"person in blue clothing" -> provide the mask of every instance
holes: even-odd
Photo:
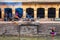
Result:
[[[13,20],[12,19],[12,13],[9,13],[9,21]]]
[[[8,21],[7,12],[4,16],[4,21]]]
[[[16,14],[20,19],[23,15],[23,9],[21,8],[17,8],[16,10]]]
[[[28,13],[26,17],[29,18],[33,18],[33,15],[30,14],[30,16]]]

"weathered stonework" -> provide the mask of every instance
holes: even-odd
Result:
[[[59,28],[60,24],[58,23],[53,23],[55,24],[51,23],[42,23],[38,26],[33,27],[35,26],[31,27],[32,26],[23,26],[25,27],[14,24],[10,23],[6,24],[8,23],[4,24],[1,24],[0,22],[0,35],[4,34],[7,35],[19,35],[19,31],[21,35],[35,35],[39,34],[43,34],[47,35],[45,34],[50,35],[50,33],[49,29],[52,27],[56,27],[56,30],[55,30],[57,34],[60,34],[60,26]]]

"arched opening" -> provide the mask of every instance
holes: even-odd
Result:
[[[23,9],[21,8],[16,8],[15,12],[15,16],[16,15],[20,18],[22,18],[23,14]]]
[[[45,9],[43,8],[38,8],[37,11],[37,18],[44,18],[45,16]]]
[[[56,8],[48,8],[48,18],[55,18],[56,12]]]
[[[21,19],[23,15],[23,8],[16,8],[15,11],[15,18],[17,21],[20,17]]]
[[[12,19],[12,8],[5,8],[4,11],[5,12],[4,17],[4,21],[11,21]]]
[[[0,17],[1,19],[1,15],[2,11],[1,13],[1,7],[0,10]]]
[[[32,8],[27,8],[26,10],[27,16],[26,14],[26,18],[34,18],[34,9]]]

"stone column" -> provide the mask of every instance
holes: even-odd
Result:
[[[15,14],[15,8],[12,8],[12,12],[14,16]]]
[[[4,8],[2,8],[1,10],[2,14],[1,12],[1,17],[4,18]]]
[[[45,8],[45,18],[48,18],[48,8]]]
[[[59,8],[56,8],[56,18],[59,18]]]
[[[37,11],[35,9],[34,14],[34,19],[38,18],[37,17]]]
[[[23,13],[23,18],[26,18],[26,10],[24,10]]]

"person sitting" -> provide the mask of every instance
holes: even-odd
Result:
[[[19,20],[19,18],[16,14],[14,17],[15,21]]]

